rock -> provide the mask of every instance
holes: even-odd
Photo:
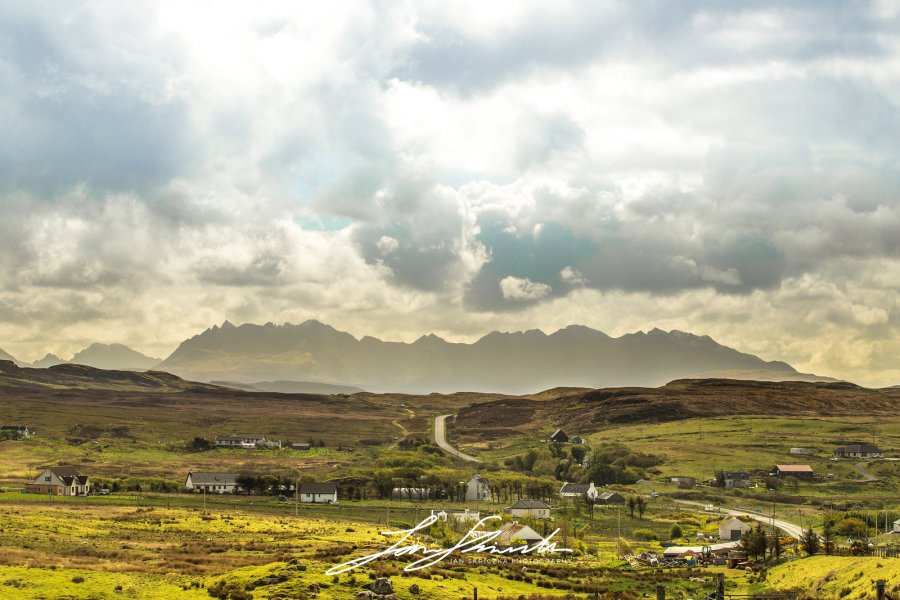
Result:
[[[319,584],[315,583],[311,583],[308,587],[308,591],[316,593],[320,591],[320,587]]]
[[[417,595],[421,593],[420,585],[416,584],[412,584],[409,588],[409,592],[414,595]]]
[[[360,592],[355,596],[356,600],[373,600],[377,598],[377,595],[371,591],[365,590]]]
[[[386,596],[394,593],[393,585],[390,579],[385,577],[375,579],[369,586],[369,589],[377,595],[380,596]]]

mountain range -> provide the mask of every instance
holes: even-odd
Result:
[[[524,394],[559,386],[599,388],[613,386],[659,386],[676,379],[725,371],[738,378],[743,371],[779,381],[806,378],[785,362],[769,362],[721,345],[707,336],[699,336],[675,330],[632,333],[615,338],[588,327],[573,325],[548,335],[539,330],[510,333],[493,332],[470,344],[449,342],[431,333],[411,343],[389,342],[368,336],[358,338],[312,319],[298,325],[234,325],[227,321],[181,343],[172,355],[153,368],[198,381],[224,380],[241,383],[277,380],[297,380],[358,386],[370,391],[389,391],[413,393],[472,391]]]
[[[65,360],[50,352],[41,359],[30,364],[16,359],[0,348],[0,360],[10,360],[24,367],[47,368],[62,364],[73,364],[89,366],[99,369],[126,370],[147,370],[160,363],[163,359],[150,357],[121,344],[108,344],[94,343],[74,355],[71,360]]]

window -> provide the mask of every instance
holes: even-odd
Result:
[[[44,481],[46,482],[50,482],[51,480],[51,476],[45,476]]]

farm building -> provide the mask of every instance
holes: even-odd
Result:
[[[525,525],[515,522],[506,524],[499,529],[500,535],[493,540],[499,545],[509,545],[515,540],[520,540],[528,544],[532,544],[540,541],[544,538],[531,528]]]
[[[775,477],[795,477],[799,479],[811,479],[814,477],[814,473],[812,469],[809,465],[776,465],[772,473]]]
[[[671,477],[671,483],[683,486],[696,486],[697,482],[696,478],[692,477],[682,476]]]
[[[596,500],[598,504],[615,505],[625,505],[625,498],[621,494],[614,492],[604,492],[600,493],[596,496]]]
[[[300,451],[307,451],[311,449],[311,444],[307,442],[292,442],[290,445],[290,449]]]
[[[552,433],[549,438],[549,441],[553,442],[562,443],[569,443],[570,441],[569,436],[564,432],[560,429],[558,429]]]
[[[750,526],[739,519],[735,517],[730,517],[723,522],[719,527],[719,536],[721,540],[730,541],[736,541],[741,539],[741,536],[751,530]]]

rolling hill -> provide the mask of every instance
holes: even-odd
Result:
[[[798,373],[784,362],[769,362],[721,345],[708,337],[677,331],[665,332],[658,329],[614,338],[587,327],[573,325],[550,334],[538,330],[510,333],[493,332],[470,344],[449,342],[435,335],[423,336],[412,343],[390,342],[367,336],[360,339],[312,319],[299,325],[235,325],[225,322],[183,342],[174,353],[156,367],[197,381],[226,380],[242,383],[264,380],[298,380],[357,386],[370,390],[419,393],[473,390],[514,394],[524,394],[563,385],[593,388],[615,386],[655,386],[703,372],[740,371],[769,374],[771,378],[791,379]]]
[[[149,357],[122,344],[105,344],[95,343],[73,355],[70,363],[90,366],[102,369],[134,369],[138,370],[149,369],[160,363],[162,359]]]

